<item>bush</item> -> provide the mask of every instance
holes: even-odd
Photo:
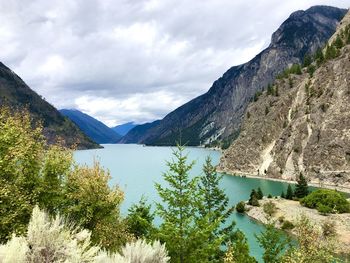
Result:
[[[263,210],[268,216],[272,216],[275,212],[276,213],[277,208],[275,204],[276,203],[271,202],[273,201],[270,201],[266,202],[263,206]]]
[[[83,262],[100,263],[104,262],[117,263],[137,262],[150,263],[167,263],[169,260],[165,246],[156,241],[152,244],[148,244],[142,240],[126,244],[121,250],[121,254],[115,253],[109,253],[98,246],[92,246],[90,239],[91,234],[88,230],[71,228],[68,223],[59,216],[52,219],[46,213],[42,211],[36,206],[33,211],[29,224],[26,237],[18,237],[14,236],[5,244],[0,246],[0,262],[14,262],[18,263],[33,262]]]
[[[239,213],[244,213],[245,211],[245,202],[243,201],[239,201],[241,202],[237,203],[236,207],[236,211]]]
[[[338,191],[325,189],[320,189],[311,193],[300,201],[302,205],[311,208],[317,209],[321,213],[345,213],[350,212],[350,203],[346,199],[344,195]]]
[[[281,228],[281,229],[285,230],[289,230],[294,228],[295,227],[293,223],[287,220],[285,220],[282,225]]]

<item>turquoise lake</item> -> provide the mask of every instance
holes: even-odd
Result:
[[[104,145],[103,149],[76,151],[74,157],[77,163],[91,165],[94,159],[98,160],[104,168],[109,169],[112,177],[109,185],[118,185],[125,192],[125,199],[121,209],[125,216],[131,204],[138,202],[143,195],[147,198],[149,203],[153,203],[160,200],[154,187],[154,182],[163,183],[162,174],[167,170],[166,161],[172,159],[172,147],[145,147],[141,145],[135,145],[112,144]],[[226,192],[230,200],[230,205],[236,205],[239,201],[249,199],[251,190],[260,187],[265,195],[280,195],[281,191],[286,191],[288,185],[284,183],[259,179],[237,177],[226,175],[222,178],[221,186]],[[234,213],[233,218],[236,222],[236,227],[240,229],[244,232],[248,239],[250,247],[250,253],[260,261],[262,252],[255,239],[254,234],[258,234],[263,229],[262,225],[258,224],[245,215]],[[201,170],[206,156],[210,155],[214,164],[218,164],[220,156],[220,152],[202,148],[187,147],[188,159],[197,162],[192,171],[193,176],[202,174]]]

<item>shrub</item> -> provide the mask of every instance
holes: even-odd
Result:
[[[342,193],[334,190],[324,189],[320,189],[311,193],[300,201],[302,205],[311,208],[317,209],[321,213],[345,213],[350,212],[350,204]]]
[[[285,219],[285,217],[284,216],[280,216],[278,219],[279,223],[283,223]]]
[[[14,262],[18,263],[33,262],[72,262],[111,263],[144,262],[142,263],[167,263],[169,260],[165,246],[156,241],[152,244],[148,244],[142,240],[138,240],[135,242],[126,244],[121,250],[121,254],[115,253],[109,253],[98,246],[92,246],[90,239],[91,234],[88,230],[73,228],[59,215],[52,219],[46,213],[42,211],[36,206],[33,211],[29,224],[26,237],[18,237],[14,236],[5,244],[0,246],[0,262]]]
[[[276,213],[277,208],[275,204],[276,203],[271,202],[273,201],[270,201],[266,202],[263,206],[263,210],[268,216],[272,216],[275,212]]]
[[[239,213],[244,213],[245,211],[245,202],[243,201],[239,201],[241,202],[237,203],[236,207],[236,211]]]
[[[263,197],[264,196],[262,191],[260,187],[258,187],[256,194],[257,192],[257,197],[260,201]]]
[[[294,195],[294,193],[290,184],[289,184],[287,189],[286,198],[287,199],[292,200]]]
[[[285,230],[289,230],[294,228],[294,224],[291,222],[287,220],[285,220],[282,225],[281,228],[281,229]]]
[[[272,198],[272,195],[270,194],[269,193],[268,198]]]

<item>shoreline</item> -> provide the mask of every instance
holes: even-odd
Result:
[[[279,178],[275,178],[263,176],[260,176],[255,174],[238,172],[233,172],[231,173],[217,168],[217,172],[223,174],[230,176],[233,176],[246,178],[259,179],[273,181],[291,184],[296,184],[297,182],[296,181]],[[308,181],[308,186],[319,188],[322,188],[334,190],[345,193],[350,194],[350,187],[344,186],[340,186],[333,184],[319,183],[314,181],[310,181],[309,183]]]

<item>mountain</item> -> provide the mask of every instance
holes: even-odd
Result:
[[[298,74],[291,74],[287,77],[279,79],[254,102],[249,105],[242,126],[240,135],[224,153],[219,166],[220,170],[232,174],[248,174],[290,180],[295,180],[301,172],[312,182],[322,185],[337,185],[341,187],[350,187],[350,50],[350,12],[347,13],[336,33],[330,40],[323,52],[317,54],[313,63]]]
[[[113,129],[113,130],[122,136],[126,135],[128,132],[136,126],[138,126],[132,122],[127,122],[129,123],[122,124],[111,128]]]
[[[67,117],[72,121],[88,136],[97,143],[102,144],[111,143],[115,143],[122,137],[112,129],[106,126],[106,125],[92,117],[78,110],[72,109],[63,109],[59,112]]]
[[[48,143],[54,143],[58,137],[62,138],[68,147],[77,145],[78,149],[99,148],[100,146],[86,136],[75,124],[65,117],[60,114],[57,109],[47,102],[35,92],[29,88],[23,80],[10,69],[0,62],[0,105],[5,105],[15,109],[27,108],[31,115],[34,121],[41,121],[43,125],[43,131]]]
[[[345,14],[347,10],[325,6],[315,6],[303,11],[294,12],[278,29],[272,36],[270,45],[250,61],[244,64],[230,68],[222,77],[215,81],[208,92],[192,100],[170,113],[162,120],[137,129],[132,129],[120,142],[125,143],[143,143],[151,145],[173,145],[179,139],[188,145],[197,145],[201,144],[212,145],[219,142],[224,144],[228,144],[239,135],[242,118],[249,103],[257,92],[261,91],[284,69],[294,63],[301,63],[305,55],[313,53],[326,42],[335,31],[338,23]],[[145,132],[139,133],[140,128]]]

